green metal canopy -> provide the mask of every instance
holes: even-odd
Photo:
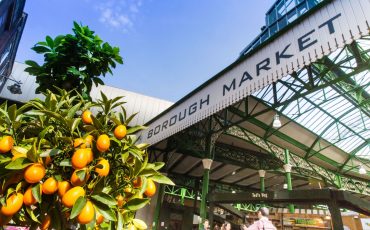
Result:
[[[332,1],[295,1],[296,5],[290,12],[296,11],[305,4],[313,3],[312,10],[306,16],[311,18],[311,23],[301,24],[304,16],[283,26],[281,31],[271,31],[272,27],[279,24],[279,20],[288,20],[289,13],[287,10],[261,33],[256,44],[246,48],[237,61],[195,90],[146,125],[151,126],[147,136],[156,140],[150,149],[152,160],[161,160],[166,162],[166,172],[178,185],[186,190],[166,189],[172,195],[176,195],[176,191],[183,191],[179,196],[195,199],[200,192],[200,185],[204,184],[202,191],[206,193],[209,186],[210,192],[275,191],[283,190],[287,181],[288,165],[292,167],[293,190],[335,188],[354,193],[358,197],[370,200],[370,86],[370,27],[367,23],[366,33],[359,26],[348,33],[344,30],[344,25],[340,24],[344,44],[338,45],[340,37],[331,40],[334,45],[323,44],[310,53],[300,56],[305,45],[320,43],[311,36],[316,30],[304,31],[313,23],[319,23],[318,28],[334,26],[332,22],[345,14],[349,7],[344,7],[340,14],[332,10],[342,4],[349,4],[354,8],[362,5],[370,7],[366,1],[358,0],[349,2],[340,0]],[[182,105],[194,113],[212,100],[212,97],[219,98],[220,103],[215,103],[208,109],[199,112],[199,117],[193,119],[183,117],[184,121],[192,120],[192,124],[184,122],[172,130],[168,128],[181,118]],[[288,50],[293,44],[286,41],[278,40],[280,36],[287,36],[287,30],[294,36],[298,33],[305,34],[298,38],[298,54]],[[275,55],[277,65],[284,58],[293,58],[282,67],[272,65],[272,58],[264,53]],[[208,93],[208,97],[203,97],[205,91],[211,92],[218,83],[223,86],[223,95]],[[331,13],[330,19],[323,24],[318,21],[325,12]],[[205,168],[202,159],[214,159],[209,171]],[[251,84],[237,92],[236,87],[249,80]],[[198,97],[199,102],[186,107],[189,100]],[[275,47],[268,46],[276,43],[284,47],[276,52]],[[278,116],[282,125],[278,128],[273,125]],[[326,8],[315,16],[309,16],[322,7]],[[265,79],[258,75],[263,71],[267,71]],[[269,32],[269,37],[262,39],[265,30]],[[221,83],[221,78],[229,80],[229,84]],[[256,77],[247,71],[257,71]],[[268,72],[275,67],[276,73]],[[279,0],[275,6],[280,2],[293,2]],[[240,83],[235,79],[241,76]],[[258,60],[254,66],[255,56]],[[325,37],[324,32],[320,38]]]

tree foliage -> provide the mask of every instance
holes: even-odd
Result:
[[[112,68],[116,68],[116,63],[123,64],[122,58],[119,53],[119,48],[102,41],[97,35],[86,26],[79,25],[78,23],[74,22],[73,34],[61,35],[54,38],[47,36],[45,40],[37,43],[32,49],[37,53],[44,55],[44,63],[41,65],[34,61],[28,59],[25,63],[29,66],[25,70],[30,74],[36,77],[36,81],[39,85],[36,90],[37,94],[49,90],[55,93],[58,91],[53,86],[68,90],[76,89],[85,99],[89,99],[89,94],[91,90],[93,83],[97,84],[104,84],[100,77],[112,72]]]
[[[106,220],[99,226],[103,229],[145,229],[145,224],[140,220],[134,218],[136,211],[142,208],[150,202],[150,197],[146,197],[147,181],[151,180],[161,183],[172,184],[171,180],[161,174],[158,170],[165,165],[161,162],[148,163],[148,153],[146,149],[148,145],[137,142],[136,133],[144,128],[143,126],[130,126],[130,122],[135,116],[127,116],[121,98],[108,99],[105,95],[101,93],[101,99],[95,103],[85,100],[79,95],[59,89],[57,94],[47,90],[45,100],[35,99],[28,102],[18,109],[16,105],[9,106],[5,103],[0,106],[0,143],[7,136],[14,140],[9,151],[0,154],[0,207],[8,206],[7,199],[15,194],[24,194],[28,188],[32,188],[32,194],[37,202],[30,206],[24,204],[15,214],[10,217],[15,224],[22,226],[39,226],[48,215],[52,227],[56,229],[67,229],[70,224],[77,225],[79,216],[88,202],[92,203],[95,211],[94,217],[100,213]],[[48,178],[54,178],[60,183],[64,181],[72,181],[71,176],[75,172],[79,179],[84,182],[81,186],[86,194],[78,198],[72,207],[66,207],[62,201],[64,196],[60,197],[57,191],[53,194],[45,194],[44,190],[40,189]],[[78,149],[90,149],[93,154],[91,162],[82,169],[73,168],[71,159]],[[46,174],[40,182],[30,183],[25,180],[25,170],[36,163],[44,166]],[[98,151],[97,144],[99,137],[104,134],[109,136],[109,149],[105,152]],[[101,169],[102,165],[98,164],[104,157],[109,163],[110,168],[108,176],[102,176],[97,173],[97,169]],[[114,134],[114,129],[119,125],[127,127],[127,134],[121,139],[117,139]],[[81,118],[81,113],[90,109],[94,112],[92,116],[92,124],[85,124]],[[90,222],[79,226],[83,229],[93,229],[98,225],[95,218]],[[0,212],[0,222],[4,219],[4,215]],[[89,143],[85,140],[91,138]]]

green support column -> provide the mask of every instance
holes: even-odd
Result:
[[[202,161],[204,169],[203,175],[202,186],[202,192],[201,203],[200,212],[201,222],[199,225],[199,229],[203,229],[203,222],[207,217],[207,200],[206,200],[208,192],[209,182],[209,176],[211,165],[213,161],[212,159],[203,159]]]
[[[159,229],[160,217],[160,212],[163,201],[163,199],[165,192],[165,186],[164,184],[160,184],[158,194],[157,201],[154,214],[154,218],[153,223],[152,230],[157,230]]]
[[[338,188],[338,189],[342,189],[342,179],[340,175],[338,174],[336,174],[336,184]]]
[[[289,150],[287,149],[285,149],[285,163],[284,168],[286,176],[287,189],[288,191],[292,191],[292,187],[291,170],[290,159]],[[290,213],[294,213],[294,206],[293,204],[289,204],[288,206]]]
[[[260,188],[261,192],[265,192],[265,175],[266,171],[264,170],[258,170],[259,175],[260,179]]]

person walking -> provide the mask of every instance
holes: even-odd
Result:
[[[276,228],[268,218],[269,214],[269,210],[265,207],[263,207],[259,209],[257,213],[259,220],[255,221],[252,225],[245,229],[248,230],[276,230]]]

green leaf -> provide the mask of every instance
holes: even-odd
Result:
[[[149,176],[154,175],[158,173],[159,172],[153,169],[154,168],[150,168],[148,169],[144,169],[138,174],[141,176]]]
[[[142,156],[143,152],[142,151],[135,148],[130,148],[129,151],[129,153],[136,157],[137,159],[142,160],[143,160]]]
[[[32,162],[26,158],[22,157],[21,157],[19,158],[18,158],[14,161],[10,162],[9,164],[5,166],[6,169],[13,170],[19,170],[25,168],[30,165],[34,163]]]
[[[60,35],[58,36],[54,39],[54,43],[55,47],[59,45],[64,38],[65,36],[64,35]]]
[[[104,128],[100,121],[93,115],[91,115],[92,121],[93,119],[93,124],[95,128],[100,130]]]
[[[134,171],[134,177],[135,177],[139,174],[142,169],[142,162],[139,160],[135,160]]]
[[[78,103],[72,107],[72,108],[68,110],[67,118],[73,118],[76,114],[76,113],[80,108],[82,104],[80,101],[79,103]]]
[[[37,200],[37,202],[41,203],[42,201],[41,191],[41,187],[39,186],[41,186],[38,182],[37,184],[33,186],[31,190],[32,192],[33,197]]]
[[[155,162],[154,165],[154,169],[157,170],[161,169],[165,164],[164,162]]]
[[[63,152],[59,149],[50,149],[43,151],[39,156],[41,157],[54,156],[60,153],[61,153]]]
[[[140,209],[144,207],[145,205],[149,203],[150,199],[146,198],[136,198],[129,200],[125,205],[124,204],[125,208],[131,211],[135,211]]]
[[[72,167],[71,159],[65,159],[61,161],[59,165],[61,166],[68,167]]]
[[[95,194],[91,196],[92,199],[100,202],[109,206],[113,206],[117,205],[117,201],[114,198],[107,194],[103,193],[97,193],[99,194]]]
[[[141,150],[143,150],[149,147],[151,145],[146,143],[142,143],[135,146],[137,147],[137,148]]]
[[[121,154],[121,157],[122,163],[126,163],[127,159],[129,156],[129,152],[124,152],[126,153]]]
[[[46,41],[47,43],[50,48],[54,48],[54,41],[50,36],[46,36]]]
[[[76,118],[78,119],[74,119],[71,127],[70,128],[72,133],[73,133],[80,123],[82,119],[80,118]]]
[[[127,130],[127,134],[131,134],[136,132],[142,130],[146,129],[148,127],[137,125],[139,126],[136,126],[132,127]]]
[[[81,181],[84,181],[86,176],[86,170],[82,169],[83,170],[78,170],[76,173],[77,175]]]
[[[130,115],[130,117],[128,117],[125,121],[126,127],[138,113],[133,113],[135,114]]]
[[[14,122],[16,118],[17,114],[17,108],[16,104],[12,104],[14,105],[9,106],[8,110],[9,118],[12,122]]]
[[[104,85],[104,82],[98,77],[94,77],[93,79],[92,77],[94,84],[95,82],[95,86],[98,86],[99,84]]]
[[[176,185],[172,182],[172,180],[165,176],[160,174],[158,174],[150,177],[152,180],[162,184],[172,185]]]
[[[44,46],[35,46],[30,49],[34,50],[36,53],[40,53],[38,54],[43,53],[50,52],[50,49]]]
[[[81,196],[82,197],[79,197],[73,206],[72,209],[70,217],[71,219],[75,218],[78,214],[80,214],[81,211],[85,205],[87,201],[87,199],[86,198]]]
[[[99,202],[94,202],[94,205],[98,212],[103,215],[105,219],[112,221],[117,221],[116,216],[113,210],[108,207],[108,206],[103,204]]]
[[[118,218],[117,226],[116,230],[123,230],[123,223],[124,225],[123,220],[123,218],[122,213],[118,211],[117,214],[117,220]]]
[[[36,148],[37,144],[37,140],[38,141],[36,137],[31,148],[30,147],[30,151],[29,149],[27,153],[27,158],[32,161],[35,162],[39,161],[38,160],[37,147]]]
[[[39,221],[31,208],[31,206],[26,206],[26,211],[33,221],[38,223],[41,224],[41,222]]]
[[[136,228],[140,230],[144,230],[147,229],[147,226],[145,222],[139,219],[133,219],[133,223]]]

